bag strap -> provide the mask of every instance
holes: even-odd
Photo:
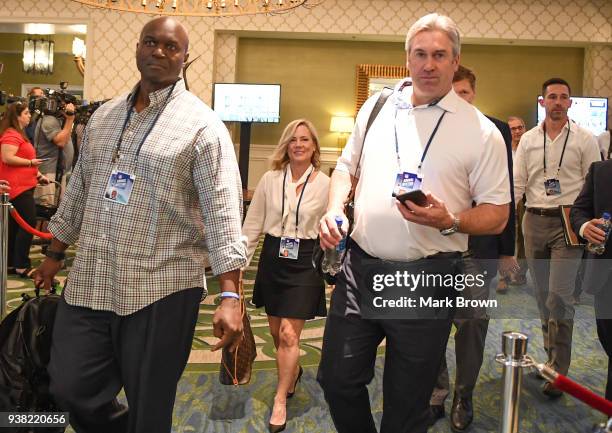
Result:
[[[43,117],[42,114],[37,120],[37,122],[35,126],[34,141],[33,145],[34,145],[36,153],[38,153],[39,142],[42,125],[42,121]]]
[[[233,371],[226,365],[225,361],[222,355],[221,361],[228,374],[231,378],[234,385],[237,386],[239,385],[238,376],[238,358],[239,344],[233,354]],[[241,318],[243,324],[244,322],[244,317],[246,313],[246,305],[244,299],[244,294],[242,273],[239,278],[239,292],[240,300],[239,298],[241,313]],[[241,338],[244,338],[244,329],[243,333]]]
[[[361,145],[360,153],[357,165],[353,177],[358,180],[352,180],[351,190],[349,194],[348,201],[351,201],[354,197],[355,192],[358,181],[359,178],[356,178],[361,162],[364,147],[366,138],[370,128],[373,123],[384,105],[389,97],[393,93],[393,89],[388,87],[384,87],[379,96],[369,116]]]

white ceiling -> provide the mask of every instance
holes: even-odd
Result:
[[[87,29],[85,24],[58,24],[36,23],[12,23],[0,22],[0,33],[16,33],[38,35],[63,34],[76,35],[86,34]]]

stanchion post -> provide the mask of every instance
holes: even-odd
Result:
[[[500,433],[519,433],[519,403],[522,384],[522,369],[526,366],[527,362],[526,357],[528,338],[526,335],[518,332],[504,332],[502,336],[502,354],[497,355],[497,361],[503,365],[503,377],[502,414],[500,428]]]
[[[8,193],[2,193],[0,196],[0,250],[1,254],[0,261],[0,320],[4,318],[6,314],[7,294],[8,253],[8,236],[9,214],[10,205]]]

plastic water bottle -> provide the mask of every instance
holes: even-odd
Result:
[[[322,263],[322,268],[323,272],[329,274],[333,276],[340,272],[342,265],[343,258],[346,251],[346,235],[344,235],[340,242],[335,248],[327,249],[325,250],[324,257]],[[342,218],[336,215],[335,221],[339,231],[342,233],[341,227],[343,222]]]
[[[587,250],[592,253],[598,255],[603,254],[605,250],[605,246],[608,239],[612,230],[612,223],[611,219],[612,217],[610,213],[604,212],[602,216],[604,223],[602,224],[598,224],[597,227],[601,229],[605,232],[605,241],[601,243],[596,244],[589,242],[587,246]]]

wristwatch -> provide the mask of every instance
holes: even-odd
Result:
[[[453,224],[450,228],[444,229],[440,229],[440,234],[444,236],[448,236],[458,232],[460,223],[460,219],[456,216],[454,216],[454,219]]]
[[[46,249],[45,256],[52,259],[57,261],[61,261],[65,259],[65,253],[63,252],[54,251],[50,249]]]

